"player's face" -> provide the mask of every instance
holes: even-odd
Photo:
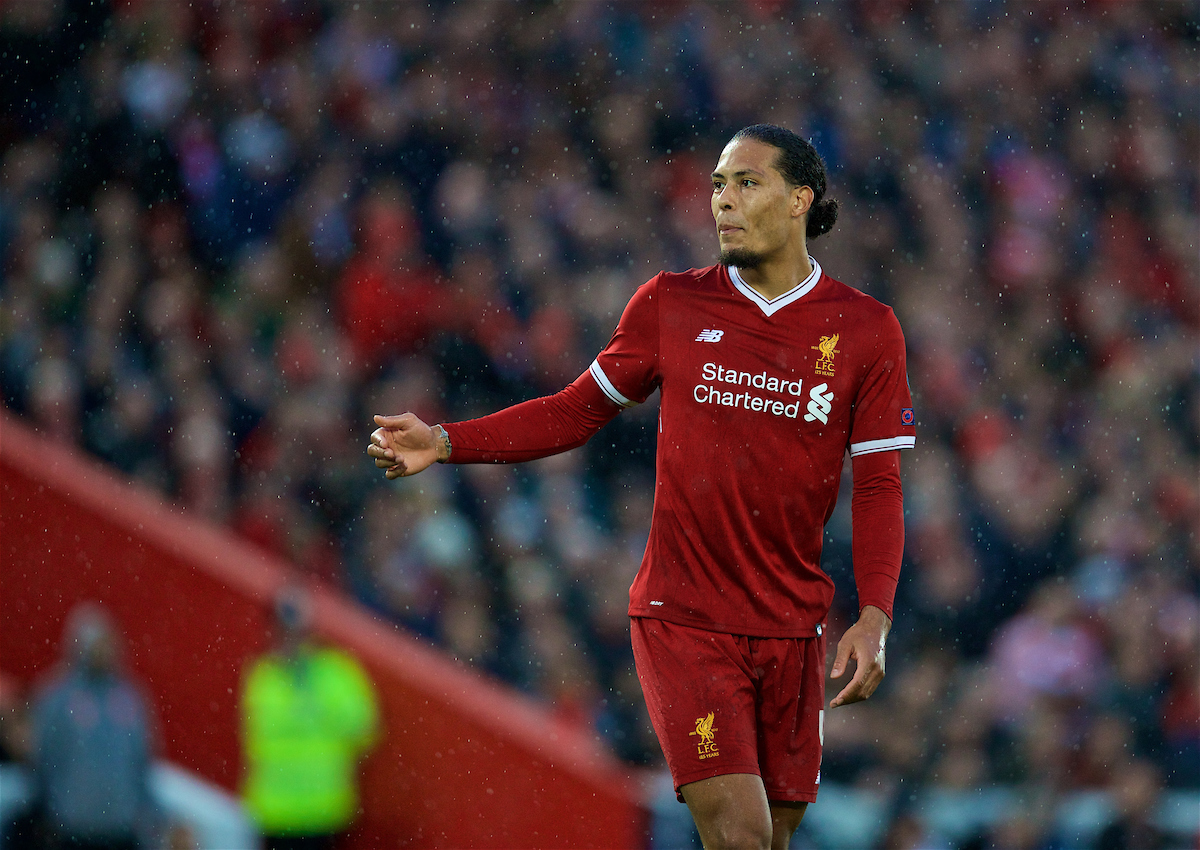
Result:
[[[712,211],[717,227],[722,262],[745,268],[753,268],[782,249],[794,237],[795,197],[800,190],[790,187],[775,166],[779,153],[777,148],[753,139],[743,138],[730,142],[723,151],[712,176]]]

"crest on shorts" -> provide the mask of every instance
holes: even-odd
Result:
[[[717,730],[714,725],[714,712],[709,712],[706,717],[697,718],[695,722],[695,731],[689,733],[689,736],[698,736],[700,740],[697,745],[699,759],[711,758],[719,755],[714,734]]]
[[[840,352],[836,347],[841,334],[834,334],[830,336],[821,336],[817,345],[811,348],[821,353],[815,367],[815,374],[834,377],[834,356]]]

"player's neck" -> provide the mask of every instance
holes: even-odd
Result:
[[[739,268],[739,273],[743,281],[767,300],[772,300],[792,290],[812,274],[813,268],[805,244],[801,241],[798,256],[796,251],[781,252],[779,256],[766,259],[754,269]]]

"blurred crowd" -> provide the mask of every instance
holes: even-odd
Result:
[[[56,440],[85,449],[121,472],[357,598],[384,617],[546,701],[639,765],[659,758],[632,670],[625,605],[647,534],[654,478],[655,403],[625,413],[581,450],[524,466],[448,466],[388,484],[364,455],[373,414],[412,410],[429,422],[467,418],[570,383],[605,344],[631,292],[654,273],[715,262],[708,175],[728,136],[749,122],[779,123],[810,137],[827,162],[840,222],[810,248],[828,273],[893,305],[906,334],[919,442],[902,460],[908,527],[889,678],[872,702],[829,717],[824,778],[879,792],[896,805],[886,846],[924,846],[904,808],[914,789],[970,790],[1004,782],[1039,802],[979,838],[999,846],[1052,847],[1054,801],[1077,791],[1156,795],[1200,784],[1200,16],[1196,2],[920,2],[783,0],[602,2],[15,1],[0,5],[0,376],[4,405]],[[839,584],[834,635],[855,616],[847,498],[827,528],[826,568]]]

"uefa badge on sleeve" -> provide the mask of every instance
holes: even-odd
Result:
[[[914,412],[912,408],[906,408],[901,410],[901,421],[903,426],[910,426],[914,424]]]

